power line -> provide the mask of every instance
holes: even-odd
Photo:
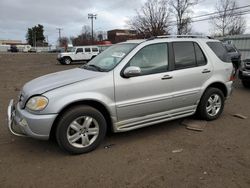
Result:
[[[249,7],[250,7],[250,5],[246,5],[246,6],[237,7],[232,9],[224,10],[226,11],[219,11],[211,13],[209,13],[205,14],[192,17],[192,19],[195,18],[203,17],[207,16],[211,16],[212,15],[221,13],[226,12],[233,10],[243,9]]]
[[[218,16],[212,17],[201,19],[190,21],[193,22],[198,22],[203,21],[210,20],[222,17],[219,15]],[[234,16],[232,17],[237,16],[250,14],[250,10],[245,10],[247,11],[237,12],[235,14],[231,14],[231,16]]]
[[[244,8],[250,7],[250,5],[246,5],[246,6],[237,7],[233,9],[229,9],[224,11],[219,11],[206,14],[195,16],[190,18],[192,23],[195,22],[210,20],[215,18],[219,18],[221,16],[219,15],[218,15],[214,17],[210,17],[196,20],[191,20],[197,18],[205,17],[218,14],[223,12],[227,12],[231,10],[239,10],[230,15],[233,15],[231,16],[244,15],[249,14],[249,12],[250,10],[239,11],[241,9],[246,9]],[[174,26],[177,25],[177,21],[170,21],[170,26]],[[229,15],[229,14],[226,14],[226,16]],[[171,24],[172,23],[174,24]]]

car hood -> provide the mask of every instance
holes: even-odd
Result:
[[[65,70],[67,71],[62,71],[54,73],[39,77],[29,82],[24,85],[22,93],[25,97],[26,98],[35,95],[41,94],[54,89],[67,85],[75,83],[81,81],[97,77],[102,75],[106,73],[101,72],[91,71],[85,69],[79,68],[74,68],[76,69]]]

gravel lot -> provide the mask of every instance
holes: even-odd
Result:
[[[0,54],[0,171],[0,187],[100,187],[179,187],[188,187],[192,188],[199,187],[209,187],[213,188],[228,187],[250,187],[250,104],[249,100],[250,90],[244,89],[238,80],[235,84],[235,89],[232,96],[226,103],[224,112],[218,120],[208,123],[203,132],[197,132],[186,129],[181,123],[183,119],[169,122],[129,132],[109,135],[98,149],[92,152],[84,155],[71,156],[61,152],[56,143],[12,136],[7,130],[6,115],[7,106],[11,98],[16,98],[20,89],[24,83],[36,77],[49,73],[72,68],[80,65],[63,66],[56,63],[56,54]],[[243,120],[232,116],[235,112],[248,116],[248,119]],[[173,154],[173,150],[181,151]]]

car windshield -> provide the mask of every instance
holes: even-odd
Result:
[[[93,59],[87,64],[82,67],[82,68],[91,70],[98,71],[107,72],[111,70],[117,65],[118,65],[123,58],[133,49],[134,49],[137,44],[133,43],[125,43],[121,44],[117,44],[115,45],[110,47],[100,54]]]
[[[69,47],[67,50],[67,52],[75,52],[76,50],[76,48],[74,47]]]

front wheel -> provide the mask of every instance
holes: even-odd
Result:
[[[56,132],[56,138],[59,145],[62,149],[72,154],[80,154],[89,152],[95,149],[101,142],[104,138],[106,134],[107,125],[105,119],[101,113],[93,107],[87,106],[76,106],[64,113],[61,118],[58,124]]]
[[[197,109],[197,113],[201,118],[209,121],[217,119],[221,114],[224,108],[224,103],[225,99],[224,95],[220,89],[214,88],[208,88],[203,95],[201,99]]]
[[[71,58],[67,57],[66,57],[63,59],[64,63],[64,64],[69,65],[70,65],[72,61]]]
[[[250,81],[248,81],[242,80],[242,83],[245,88],[250,88]]]

